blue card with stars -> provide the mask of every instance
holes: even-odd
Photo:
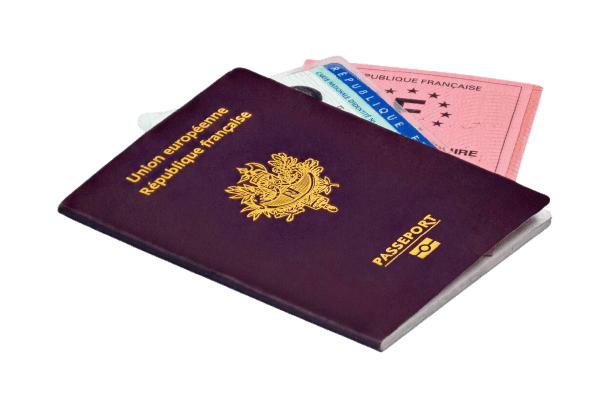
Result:
[[[380,89],[347,62],[339,57],[335,57],[319,62],[305,70],[297,70],[278,75],[271,78],[292,88],[305,93],[315,98],[356,115],[409,138],[434,148],[440,148],[444,146],[438,139],[413,120],[407,117],[406,111],[402,113],[403,109],[398,109],[389,104],[380,94]]]

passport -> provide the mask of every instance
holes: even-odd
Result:
[[[433,302],[444,303],[440,297],[467,271],[478,269],[479,273],[496,263],[481,257],[495,245],[516,236],[533,237],[533,233],[522,232],[549,202],[548,197],[496,174],[388,130],[243,68],[232,70],[134,142],[68,196],[59,206],[59,213],[149,253],[372,348],[383,351],[427,315]],[[548,222],[543,217],[538,229]]]

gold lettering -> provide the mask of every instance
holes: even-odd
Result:
[[[398,250],[391,247],[387,247],[389,248],[386,248],[386,252],[390,254],[391,255],[396,255],[398,251]]]
[[[127,180],[133,183],[135,183],[139,181],[140,180],[140,176],[136,174],[132,173],[131,176],[130,176],[126,177]],[[135,178],[133,181],[131,177],[132,176],[135,176]]]
[[[381,253],[379,257],[374,258],[372,262],[377,265],[386,267],[392,263],[398,257],[410,248],[422,237],[429,233],[440,221],[428,214],[426,217],[419,221],[417,225],[412,227],[409,232],[405,233],[394,241],[389,248],[385,248],[385,253]],[[419,244],[409,253],[414,255],[414,251],[418,252],[420,247],[427,248],[427,242],[432,242],[428,237],[420,244]],[[440,244],[436,241],[433,242],[436,242],[436,246],[431,248],[435,249]],[[422,256],[418,255],[422,260],[426,255]]]
[[[161,187],[165,187],[168,180],[188,165],[194,163],[198,156],[207,151],[203,148],[197,147],[179,159],[173,161],[169,168],[166,168],[164,173],[155,175],[151,172],[170,156],[193,140],[198,140],[198,133],[203,132],[213,124],[225,114],[229,113],[228,109],[222,107],[196,125],[191,126],[191,128],[170,145],[163,149],[163,155],[156,156],[147,163],[147,165],[142,164],[138,170],[127,177],[126,180],[132,183],[137,183],[150,173],[157,178],[153,181],[149,181],[146,187],[140,189],[139,192],[146,195],[150,195]],[[230,118],[226,124],[219,130],[210,136],[199,141],[199,145],[208,148],[212,147],[225,136],[230,133],[248,118],[252,117],[252,113],[244,112],[235,118]]]
[[[412,227],[410,231],[411,233],[417,235],[422,233],[423,229],[421,227],[417,226],[413,227]]]

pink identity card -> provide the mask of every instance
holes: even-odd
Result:
[[[463,75],[441,73],[410,69],[394,68],[362,64],[352,64],[383,90],[383,97],[388,102],[404,109],[414,116],[417,121],[441,140],[445,146],[444,150],[474,164],[513,180],[517,177],[520,164],[537,108],[542,91],[541,87],[528,84]],[[317,61],[307,60],[303,69],[307,69]]]

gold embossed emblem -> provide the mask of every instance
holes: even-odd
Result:
[[[237,168],[241,176],[237,185],[228,187],[225,191],[230,194],[230,199],[240,199],[242,204],[246,206],[240,212],[248,212],[247,217],[256,220],[262,215],[271,218],[286,218],[287,223],[293,221],[296,214],[304,212],[306,207],[316,210],[323,209],[333,213],[337,212],[338,208],[329,204],[330,199],[322,194],[329,195],[333,187],[339,187],[339,184],[332,183],[329,178],[320,176],[324,168],[319,165],[319,161],[309,158],[303,162],[299,162],[298,159],[281,152],[271,156],[273,160],[267,161],[271,166],[271,173],[260,163],[246,163],[247,168]]]

